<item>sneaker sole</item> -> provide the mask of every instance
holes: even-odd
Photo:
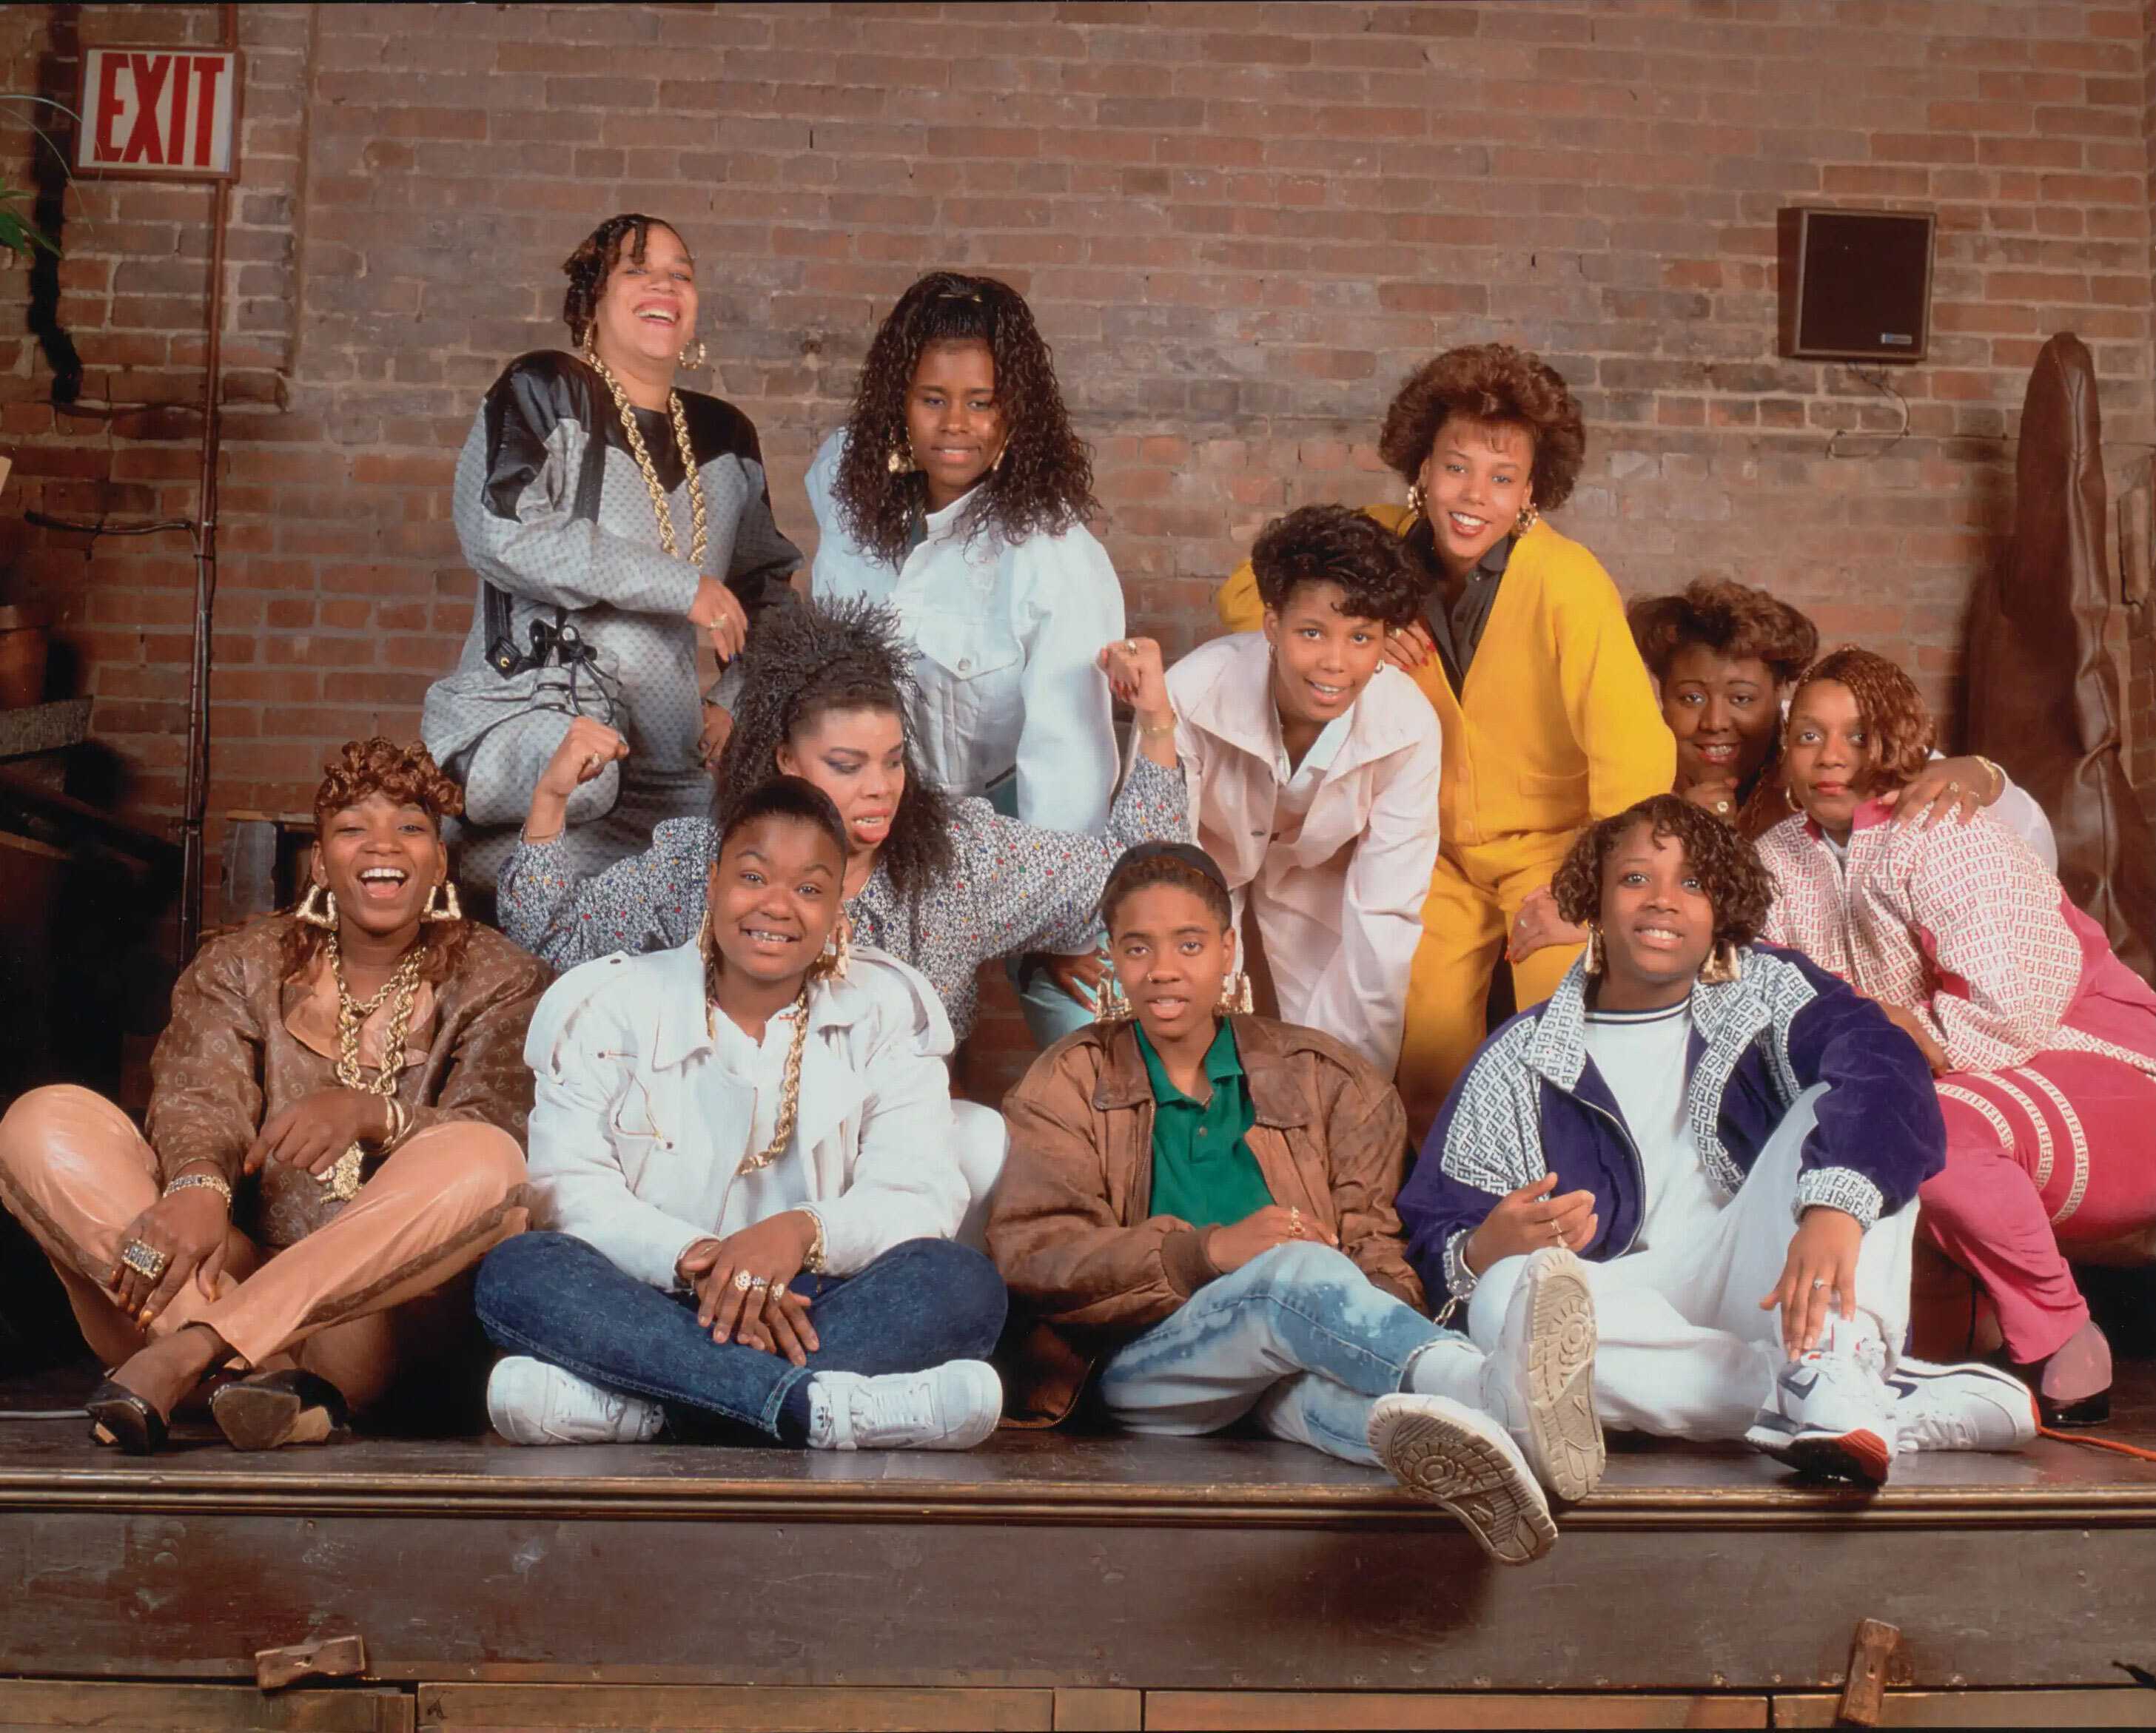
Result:
[[[1558,1530],[1538,1491],[1496,1444],[1445,1417],[1419,1410],[1383,1416],[1373,1430],[1372,1446],[1405,1489],[1443,1507],[1456,1517],[1491,1557],[1507,1565],[1524,1565],[1544,1556],[1556,1544]]]
[[[1606,1466],[1606,1443],[1592,1394],[1594,1364],[1599,1341],[1591,1293],[1574,1258],[1538,1259],[1529,1270],[1528,1420],[1530,1464],[1550,1490],[1563,1500],[1577,1501],[1589,1496],[1599,1484]]]
[[[1885,1484],[1891,1469],[1892,1453],[1886,1441],[1872,1430],[1859,1429],[1847,1433],[1802,1432],[1784,1433],[1755,1426],[1745,1436],[1753,1447],[1802,1473],[1852,1480],[1871,1487]]]

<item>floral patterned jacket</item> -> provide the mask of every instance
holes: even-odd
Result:
[[[182,975],[174,989],[172,1018],[151,1057],[152,1092],[144,1129],[167,1178],[188,1161],[208,1161],[237,1187],[234,1222],[269,1248],[287,1247],[326,1223],[343,1205],[312,1176],[272,1163],[253,1181],[241,1182],[240,1163],[264,1123],[308,1095],[336,1087],[336,992],[326,963],[298,981],[280,979],[281,948],[294,917],[280,914],[210,941]],[[552,972],[491,929],[475,923],[456,972],[439,987],[422,982],[407,1033],[398,1095],[413,1131],[461,1119],[495,1125],[523,1141],[534,1084],[521,1054],[528,1023]],[[362,1028],[359,1056],[367,1070],[377,1069],[389,1009],[384,1006]]]

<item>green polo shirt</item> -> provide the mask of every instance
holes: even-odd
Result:
[[[1150,1212],[1172,1216],[1199,1227],[1231,1224],[1275,1202],[1245,1138],[1255,1119],[1229,1022],[1224,1018],[1204,1061],[1204,1072],[1213,1087],[1209,1100],[1201,1104],[1182,1093],[1172,1081],[1141,1026],[1135,1028],[1156,1104],[1152,1142],[1153,1167]]]

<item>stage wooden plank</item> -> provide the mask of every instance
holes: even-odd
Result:
[[[268,1696],[250,1687],[162,1684],[126,1684],[0,1679],[0,1733],[44,1733],[55,1729],[96,1728],[106,1733],[415,1733],[415,1699],[405,1692],[381,1689],[303,1690]]]
[[[1763,1729],[1769,1725],[1765,1696],[1637,1695],[1308,1693],[1152,1691],[1146,1694],[1146,1729],[1173,1733],[1245,1733],[1245,1730],[1292,1728],[1332,1733],[1396,1733],[1396,1730],[1666,1728]]]
[[[2156,1691],[2139,1686],[2077,1690],[1890,1691],[1885,1696],[1879,1725],[1887,1727],[2156,1727]],[[1838,1700],[1833,1695],[1790,1695],[1774,1698],[1772,1725],[1777,1727],[1833,1727]]]
[[[695,1733],[823,1733],[823,1730],[848,1730],[848,1733],[1047,1733],[1055,1725],[1052,1691],[986,1689],[916,1689],[730,1687],[640,1687],[609,1684],[494,1685],[424,1684],[418,1689],[418,1719],[431,1733],[483,1733],[483,1730],[518,1729],[520,1733],[613,1733],[613,1730],[695,1730]]]
[[[1058,1689],[1054,1694],[1054,1725],[1059,1733],[1139,1733],[1144,1724],[1144,1694],[1140,1690],[1091,1688]]]

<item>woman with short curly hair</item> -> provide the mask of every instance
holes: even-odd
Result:
[[[1791,695],[1783,770],[1794,813],[1760,839],[1760,854],[1779,884],[1768,936],[1802,950],[1882,1006],[1930,1060],[1946,1125],[1946,1166],[1921,1192],[1927,1232],[1990,1296],[2009,1355],[2035,1386],[2051,1424],[2093,1424],[2107,1417],[2111,1357],[2066,1259],[2143,1264],[2156,1257],[2156,1167],[2148,1129],[2156,1116],[2156,995],[2114,956],[2102,933],[2020,838],[1989,816],[1928,828],[1891,823],[1886,797],[1926,769],[1934,731],[1931,714],[1908,675],[1883,656],[1845,647],[1815,663]]]
[[[1748,842],[1699,807],[1666,792],[1590,828],[1578,839],[1554,880],[1563,913],[1591,934],[1585,951],[1546,1004],[1512,1019],[1485,1043],[1449,1102],[1398,1202],[1411,1256],[1430,1293],[1465,1304],[1470,1338],[1486,1348],[1503,1332],[1533,1254],[1561,1244],[1582,1258],[1598,1329],[1594,1404],[1607,1425],[1702,1441],[1743,1439],[1794,1466],[1876,1484],[1900,1452],[1922,1448],[2010,1448],[2035,1436],[2029,1393],[2008,1375],[1985,1367],[1928,1367],[1904,1359],[1917,1186],[1942,1166],[1944,1138],[1921,1055],[1876,1005],[1798,954],[1757,943],[1774,886]]]
[[[53,1259],[88,1344],[114,1372],[89,1403],[98,1441],[143,1454],[162,1443],[172,1407],[228,1362],[246,1373],[212,1396],[211,1414],[237,1448],[316,1440],[405,1380],[481,1366],[465,1272],[525,1223],[523,1136],[533,1091],[522,1043],[548,971],[497,934],[463,917],[439,833],[462,795],[424,750],[373,739],[346,745],[316,792],[310,889],[300,906],[209,941],[181,976],[151,1065],[152,1094],[141,1134],[114,1104],[71,1085],[30,1091],[0,1121],[0,1197]]]
[[[1124,634],[1123,597],[1111,562],[1086,524],[1095,509],[1090,456],[1070,423],[1047,344],[1022,295],[996,279],[937,270],[918,280],[899,299],[872,339],[847,422],[824,442],[807,479],[821,538],[811,577],[818,602],[860,598],[891,606],[914,651],[914,729],[928,777],[958,797],[987,796],[1004,814],[1045,828],[1098,833],[1106,824],[1117,768],[1108,687],[1096,664],[1103,644]],[[1045,1044],[1089,1018],[1101,969],[1091,951],[1013,970],[1031,1030]]]
[[[801,556],[773,522],[756,428],[738,409],[713,396],[675,387],[678,372],[704,365],[696,264],[678,230],[656,218],[631,212],[604,221],[566,259],[562,314],[571,351],[537,350],[514,360],[489,390],[458,462],[451,511],[465,557],[479,578],[479,599],[456,670],[429,690],[422,728],[431,751],[467,788],[466,813],[454,833],[466,884],[490,890],[542,769],[578,715],[602,720],[624,737],[628,751],[578,792],[567,815],[572,847],[591,872],[645,846],[657,823],[704,809],[710,789],[702,761],[708,724],[697,664],[705,643],[723,665],[738,655],[753,620],[789,599],[787,581]],[[709,701],[731,702],[737,682],[722,676]]]
[[[1413,1128],[1425,1129],[1485,1032],[1486,998],[1510,927],[1529,894],[1544,885],[1582,827],[1671,785],[1675,749],[1625,622],[1619,592],[1594,556],[1545,519],[1573,496],[1587,443],[1580,406],[1562,377],[1537,356],[1490,342],[1446,351],[1410,375],[1391,402],[1378,441],[1379,455],[1408,486],[1407,505],[1368,506],[1368,515],[1399,536],[1424,580],[1417,615],[1388,640],[1388,657],[1420,687],[1441,722],[1445,766],[1438,824],[1441,849],[1423,910],[1398,1074]],[[1524,959],[1512,969],[1516,1002],[1532,1005],[1555,989],[1574,952],[1559,946]],[[1257,610],[1247,567],[1222,589],[1219,609],[1231,628],[1254,626]]]
[[[1383,664],[1387,630],[1414,617],[1420,581],[1398,536],[1346,505],[1309,505],[1267,523],[1252,550],[1262,630],[1215,638],[1181,659],[1167,677],[1199,842],[1219,863],[1235,899],[1237,925],[1253,915],[1281,1018],[1329,1032],[1389,1077],[1399,1062],[1404,1003],[1438,840],[1435,823],[1441,753],[1437,719],[1406,677]]]

